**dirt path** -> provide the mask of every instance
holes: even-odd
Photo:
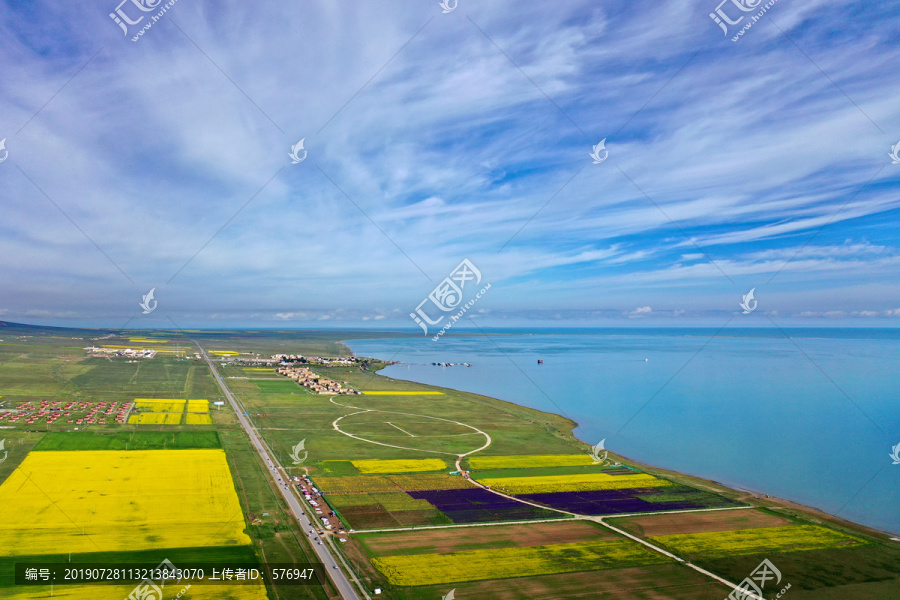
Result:
[[[337,403],[332,396],[329,400],[334,404],[341,407],[358,410],[357,412],[346,414],[334,420],[332,424],[333,428],[340,433],[354,439],[378,445],[400,449],[455,456],[457,457],[456,464],[458,471],[459,469],[460,461],[465,457],[476,452],[482,451],[491,445],[492,439],[489,434],[471,425],[457,421],[425,415],[373,409],[368,409]],[[475,433],[483,435],[486,439],[485,444],[478,448],[462,454],[394,445],[367,439],[352,434],[341,429],[337,424],[344,418],[369,412],[377,412],[379,413],[418,417],[433,420],[437,420],[455,424],[472,429]]]

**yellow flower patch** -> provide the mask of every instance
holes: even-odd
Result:
[[[808,550],[855,546],[866,543],[865,541],[827,528],[811,525],[792,525],[786,526],[688,534],[680,534],[651,537],[651,539],[675,551],[691,556],[718,557],[769,552],[780,552],[796,550]]]
[[[142,410],[146,410],[154,412],[164,412],[179,413],[183,412],[187,401],[186,399],[151,399],[139,398],[135,400],[135,409]]]
[[[0,487],[0,546],[7,556],[38,555],[67,551],[82,553],[250,544],[224,450],[62,451],[30,453]]]
[[[469,464],[472,469],[482,470],[512,468],[528,468],[570,466],[586,466],[595,464],[592,458],[587,454],[562,454],[560,455],[524,455],[502,456],[477,456],[469,459]]]
[[[128,424],[155,425],[176,425],[181,424],[182,417],[182,413],[168,413],[146,412],[144,413],[135,413],[130,416],[128,420]]]
[[[362,473],[394,473],[417,472],[447,470],[447,465],[442,459],[409,459],[387,460],[369,459],[371,460],[355,460],[350,462]]]
[[[207,414],[188,413],[185,418],[188,425],[212,425],[213,423],[211,416]]]
[[[445,554],[400,555],[374,558],[372,562],[387,578],[393,585],[414,586],[445,584],[455,582],[498,579],[514,576],[520,577],[593,570],[605,568],[638,566],[668,562],[667,558],[651,551],[634,542],[626,540],[607,540],[609,541],[584,542],[532,547],[514,547],[467,551]]]
[[[209,401],[204,399],[188,399],[187,402],[187,411],[193,413],[204,413],[209,411]]]
[[[522,494],[558,492],[571,492],[597,490],[658,487],[673,485],[670,481],[657,478],[647,474],[623,475],[612,475],[604,473],[577,474],[545,476],[478,479],[480,483],[501,490],[506,490],[510,493]]]

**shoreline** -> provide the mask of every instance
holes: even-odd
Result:
[[[651,474],[659,474],[667,478],[686,480],[690,485],[715,492],[738,500],[756,508],[781,512],[790,511],[800,513],[813,522],[825,521],[836,527],[864,532],[873,537],[882,538],[885,543],[895,543],[900,540],[900,532],[896,533],[849,520],[816,507],[763,492],[741,487],[736,484],[727,484],[699,475],[690,474],[634,459],[610,450],[609,454],[617,458],[621,462],[637,466]],[[552,415],[570,423],[571,427],[567,434],[571,439],[587,447],[586,452],[591,448],[590,444],[580,438],[573,432],[581,425],[567,416],[478,393],[446,387],[452,390],[465,393],[473,393],[496,402],[510,404],[519,408]],[[395,376],[382,375],[383,370],[400,362],[389,359],[384,360],[368,356],[386,365],[374,373],[380,377],[397,379],[434,388],[444,387]],[[354,340],[342,340],[337,342],[355,355],[347,343]],[[617,515],[608,515],[603,518],[615,518]]]

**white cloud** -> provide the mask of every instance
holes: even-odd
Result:
[[[465,19],[434,19],[410,42],[438,7],[419,3],[348,6],[315,1],[289,8],[268,4],[181,2],[169,13],[197,47],[165,19],[134,44],[105,15],[64,5],[47,6],[42,20],[53,30],[35,30],[26,14],[8,8],[1,26],[3,71],[0,75],[0,136],[7,137],[11,159],[0,168],[6,198],[0,238],[0,280],[0,301],[11,316],[130,314],[140,293],[154,285],[171,310],[207,310],[209,317],[255,310],[282,321],[386,319],[405,314],[463,257],[471,258],[494,284],[489,311],[547,307],[587,311],[601,299],[620,315],[651,301],[658,314],[701,301],[687,295],[700,286],[728,284],[708,256],[733,278],[762,279],[791,261],[779,278],[811,286],[816,297],[854,282],[891,281],[900,265],[889,223],[899,204],[896,170],[887,165],[888,142],[861,110],[890,132],[900,129],[900,85],[889,76],[900,52],[891,41],[899,19],[843,2],[780,3],[770,14],[851,98],[852,103],[769,23],[757,26],[737,45],[721,41],[704,1],[634,2],[626,9],[589,2],[550,5],[503,1],[472,5],[471,18],[491,37],[490,41]],[[891,300],[890,286],[881,286],[876,297],[840,309],[859,316]],[[605,136],[611,160],[592,166],[586,152]],[[310,158],[290,166],[287,150],[303,136]],[[76,229],[16,168],[25,171],[83,230]],[[853,43],[830,44],[836,22]],[[132,284],[94,247],[95,243],[134,280]],[[66,84],[99,47],[97,58]],[[170,285],[168,278],[197,254]],[[51,99],[20,134],[14,133]],[[821,226],[823,236],[802,247]],[[844,18],[851,5],[860,17]]]

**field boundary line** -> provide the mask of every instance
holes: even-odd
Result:
[[[739,510],[754,509],[758,507],[749,506],[711,508],[699,509],[688,509],[668,511],[661,511],[642,513],[627,513],[612,515],[595,515],[607,519],[631,517],[639,517],[669,514],[694,513]]]
[[[395,532],[402,532],[424,530],[461,528],[504,526],[554,522],[569,522],[581,520],[586,521],[591,519],[581,516],[572,518],[565,518],[543,519],[523,521],[505,521],[485,523],[479,523],[457,524],[400,528],[391,528],[360,530],[355,531],[350,535],[359,534]]]

